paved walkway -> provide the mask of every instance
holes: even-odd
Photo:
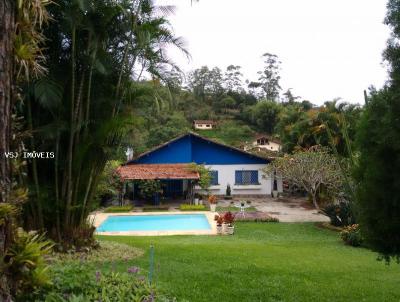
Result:
[[[309,205],[308,201],[304,198],[271,198],[267,197],[265,198],[244,198],[241,200],[251,201],[251,206],[253,206],[258,210],[263,212],[267,212],[270,216],[277,217],[282,222],[312,222],[329,221],[329,218],[317,212],[313,207]],[[223,200],[218,202],[218,206],[230,206],[230,201]],[[240,201],[234,200],[235,205]]]

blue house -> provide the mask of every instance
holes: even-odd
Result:
[[[216,142],[194,133],[188,133],[167,142],[140,155],[119,168],[120,177],[127,181],[145,179],[157,179],[162,181],[164,188],[164,194],[168,197],[185,197],[201,190],[194,185],[199,176],[196,172],[190,171],[187,166],[192,163],[203,164],[211,170],[212,184],[210,188],[211,194],[218,195],[226,195],[226,187],[230,184],[232,195],[258,195],[263,196],[272,194],[273,180],[269,175],[264,175],[263,169],[269,164],[270,160],[221,143]],[[282,188],[281,181],[278,181],[278,188]]]

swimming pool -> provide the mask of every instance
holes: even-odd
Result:
[[[169,214],[167,215],[119,215],[107,217],[105,221],[103,221],[97,229],[97,232],[116,232],[139,231],[207,231],[212,229],[205,214]]]

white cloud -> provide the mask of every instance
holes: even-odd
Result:
[[[190,62],[175,50],[170,50],[170,55],[182,69],[188,71],[203,65],[225,67],[231,64],[241,65],[247,79],[256,79],[256,72],[262,68],[261,55],[266,52],[277,54],[282,62],[282,85],[284,89],[292,87],[294,93],[319,105],[327,100],[339,97],[351,102],[363,103],[363,90],[372,84],[380,88],[386,79],[386,72],[382,64],[382,52],[389,34],[388,28],[383,24],[386,9],[385,1],[379,0],[302,0],[201,0],[191,5],[190,0],[158,0],[157,4],[172,4],[177,6],[176,14],[169,17],[176,34],[185,38],[192,57]]]

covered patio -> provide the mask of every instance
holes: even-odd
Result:
[[[123,184],[122,196],[126,199],[133,201],[137,201],[141,198],[139,181],[144,180],[157,180],[161,182],[162,193],[153,195],[152,204],[158,204],[161,198],[172,200],[181,199],[192,203],[194,196],[194,188],[195,184],[200,178],[199,173],[191,169],[191,164],[126,164],[118,168],[117,172]]]

